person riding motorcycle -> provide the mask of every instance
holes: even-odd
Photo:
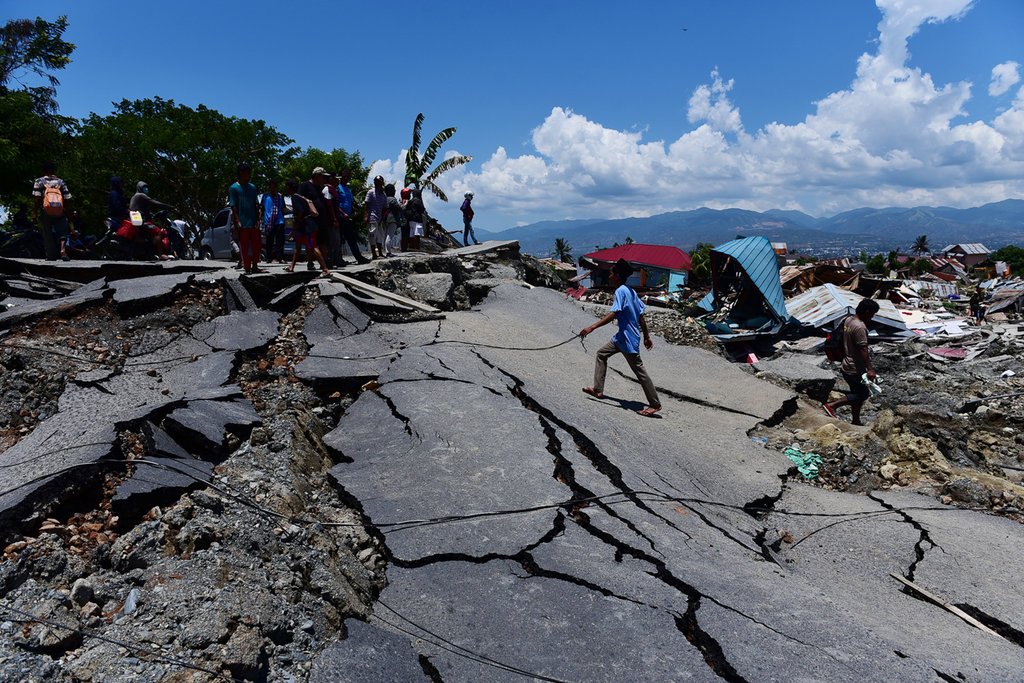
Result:
[[[145,181],[138,181],[137,186],[137,191],[132,197],[129,203],[129,211],[140,213],[144,223],[135,239],[142,239],[146,237],[150,239],[158,257],[162,260],[168,258],[165,254],[169,244],[165,230],[156,226],[151,222],[154,211],[165,209],[173,209],[173,206],[156,200],[150,197],[148,185]]]
[[[137,192],[132,197],[129,204],[129,211],[139,211],[142,215],[143,220],[148,221],[152,219],[152,212],[156,210],[165,209],[173,209],[173,206],[158,201],[150,197],[148,185],[144,180],[137,183]]]

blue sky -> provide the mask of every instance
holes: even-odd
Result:
[[[1024,57],[1024,3],[1019,0],[841,0],[730,1],[602,2],[273,3],[269,2],[34,2],[3,0],[2,17],[69,15],[68,39],[78,46],[58,94],[64,114],[109,113],[112,100],[160,96],[189,105],[206,104],[230,115],[264,119],[303,145],[357,149],[385,175],[398,176],[416,112],[426,114],[426,133],[454,124],[459,131],[444,149],[474,156],[474,163],[448,178],[450,194],[474,189],[480,227],[497,229],[535,220],[640,215],[697,207],[796,208],[822,215],[862,205],[940,204],[966,206],[1024,194],[1024,96],[1019,79]],[[455,208],[435,204],[430,208],[446,222],[455,222]]]

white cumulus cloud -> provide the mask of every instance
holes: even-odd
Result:
[[[989,95],[994,96],[999,96],[1007,92],[1016,84],[1020,81],[1020,64],[1014,61],[1006,61],[993,67],[991,79],[988,90]]]
[[[707,83],[696,85],[688,101],[687,127],[674,141],[645,140],[642,132],[612,129],[582,113],[556,105],[531,134],[532,151],[514,157],[502,146],[473,168],[441,179],[450,197],[473,188],[479,217],[505,216],[481,222],[481,227],[506,227],[522,220],[640,216],[696,207],[793,208],[821,216],[859,206],[939,204],[965,206],[1024,195],[1024,87],[1010,106],[992,121],[968,120],[966,105],[972,96],[971,82],[937,83],[929,73],[912,64],[907,41],[927,24],[961,19],[971,6],[971,0],[875,0],[882,13],[876,49],[859,57],[850,86],[823,96],[803,121],[791,125],[772,123],[751,132],[729,95],[743,86],[715,68]],[[1008,90],[1017,72],[1006,69],[1002,82]]]

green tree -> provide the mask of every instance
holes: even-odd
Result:
[[[1018,275],[1024,274],[1024,248],[1014,245],[1007,245],[994,252],[990,257],[992,262],[1001,261],[1006,262],[1010,267],[1013,274]]]
[[[695,284],[710,284],[710,254],[713,247],[712,243],[701,242],[696,245],[690,254],[691,264],[690,279]]]
[[[900,266],[899,259],[900,254],[898,250],[891,250],[888,255],[887,262],[888,266],[890,270],[898,270]]]
[[[858,261],[862,263],[867,263],[869,257],[865,250],[861,250],[858,257]]]
[[[881,254],[877,254],[866,261],[866,268],[868,272],[876,274],[884,273],[886,262],[885,257]]]
[[[910,265],[912,275],[917,276],[927,274],[932,272],[932,264],[930,260],[922,258],[913,261]]]
[[[631,236],[627,236],[625,239],[624,244],[629,245],[634,244],[635,242]]]
[[[50,23],[41,18],[10,20],[0,30],[0,119],[3,123],[0,127],[0,203],[10,208],[31,201],[31,183],[41,172],[41,165],[49,160],[57,163],[59,173],[71,148],[75,119],[58,115],[55,94],[59,81],[52,72],[66,67],[75,46],[62,38],[68,20],[63,16]],[[22,79],[42,79],[47,85],[31,86]]]
[[[361,190],[364,194],[369,169],[359,152],[350,152],[342,148],[336,148],[328,152],[315,147],[308,147],[300,150],[292,150],[284,156],[278,172],[280,180],[294,179],[300,181],[310,178],[313,169],[319,166],[331,172],[339,172],[346,168],[351,174],[350,186],[357,196]]]
[[[243,161],[252,164],[254,181],[259,188],[271,177],[276,177],[282,160],[288,158],[291,139],[263,121],[226,116],[202,105],[193,108],[160,98],[118,102],[109,116],[91,115],[83,122],[77,140],[76,166],[68,176],[74,187],[87,224],[94,225],[102,221],[110,176],[119,175],[124,179],[127,192],[133,192],[136,181],[146,180],[155,198],[175,206],[180,217],[203,228],[225,204],[228,188],[235,180],[237,164]]]
[[[927,235],[919,235],[911,248],[911,252],[920,256],[930,252],[930,248]]]
[[[565,238],[556,238],[554,245],[553,256],[564,263],[573,263],[572,248],[571,244]]]
[[[458,155],[446,159],[430,170],[443,144],[455,134],[457,128],[449,127],[436,134],[421,155],[420,150],[422,125],[425,117],[420,112],[414,122],[412,142],[406,154],[406,162],[405,185],[428,190],[443,201],[448,202],[447,196],[436,184],[437,179],[446,172],[471,161],[473,157]]]

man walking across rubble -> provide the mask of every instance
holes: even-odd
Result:
[[[593,386],[583,388],[584,392],[596,398],[604,398],[603,391],[608,359],[617,353],[623,354],[642,387],[649,405],[637,413],[650,418],[661,410],[661,404],[653,383],[646,370],[640,357],[640,342],[642,330],[645,349],[653,350],[653,343],[644,316],[645,306],[633,290],[625,284],[634,269],[622,258],[613,266],[610,278],[611,284],[617,287],[611,312],[596,323],[580,331],[579,336],[583,339],[598,328],[617,319],[619,331],[610,341],[597,352]]]
[[[844,353],[841,368],[841,372],[850,389],[849,393],[837,401],[823,403],[822,408],[830,417],[837,418],[836,409],[848,405],[852,408],[852,425],[862,426],[861,415],[861,408],[871,394],[864,380],[865,374],[868,380],[872,381],[877,377],[871,361],[868,349],[868,334],[867,325],[879,310],[878,302],[871,299],[863,299],[858,305],[853,316],[848,317],[842,324],[843,346]]]

